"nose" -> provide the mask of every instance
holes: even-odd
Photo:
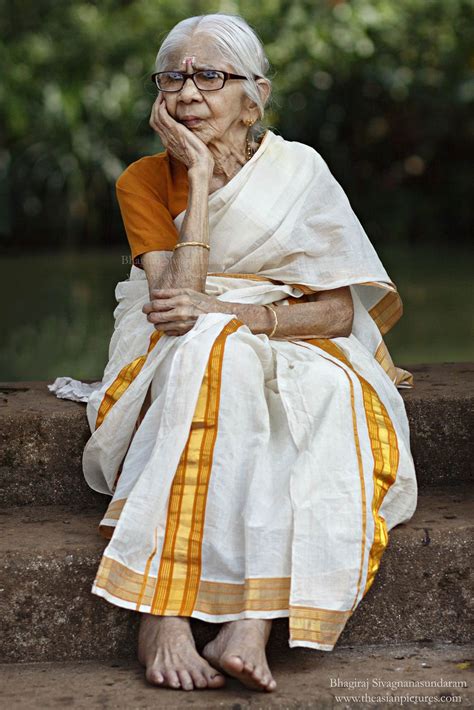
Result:
[[[187,100],[190,98],[194,98],[197,96],[200,98],[202,98],[199,90],[190,76],[186,78],[182,88],[178,94],[178,97],[181,99]]]

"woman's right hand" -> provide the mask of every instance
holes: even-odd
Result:
[[[173,156],[187,167],[188,171],[193,170],[201,171],[208,175],[208,180],[212,176],[214,168],[214,157],[203,141],[188,128],[174,119],[168,112],[163,94],[160,92],[152,107],[149,124],[159,136],[163,145]]]

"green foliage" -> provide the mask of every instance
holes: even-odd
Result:
[[[267,116],[268,124],[288,139],[302,141],[319,150],[346,191],[356,211],[375,244],[467,241],[472,200],[468,197],[469,140],[474,129],[469,113],[474,97],[473,61],[472,0],[282,0],[203,2],[192,0],[159,3],[155,0],[104,0],[100,2],[37,0],[10,0],[0,13],[2,83],[0,87],[0,119],[4,127],[4,143],[0,151],[0,236],[5,247],[76,247],[125,244],[114,193],[114,182],[125,166],[137,158],[163,149],[147,122],[155,94],[149,78],[160,42],[177,21],[189,16],[216,11],[236,12],[246,18],[260,34],[272,65],[274,98]]]

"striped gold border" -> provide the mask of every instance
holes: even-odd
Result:
[[[374,491],[371,505],[374,524],[374,539],[369,554],[368,569],[365,587],[362,596],[366,594],[373,582],[383,553],[388,543],[388,535],[385,521],[379,511],[386,493],[395,481],[399,463],[399,452],[397,436],[392,422],[384,405],[372,385],[356,371],[341,349],[331,339],[314,339],[306,341],[317,346],[342,362],[354,372],[361,385],[371,448],[374,460],[373,478],[374,484]],[[358,589],[352,608],[353,611],[357,603]],[[365,501],[362,508],[365,519]],[[362,554],[360,573],[362,572],[363,558]]]
[[[106,391],[98,410],[95,427],[96,430],[103,422],[105,418],[113,406],[120,398],[128,388],[140,372],[149,354],[165,331],[160,331],[155,329],[150,336],[148,349],[146,354],[138,357],[123,367],[115,379]]]
[[[369,434],[374,461],[374,491],[372,501],[372,512],[374,523],[374,538],[369,555],[369,560],[367,578],[363,595],[364,597],[374,580],[376,572],[379,568],[382,555],[388,543],[388,534],[385,520],[379,513],[379,509],[388,490],[395,482],[399,461],[399,451],[396,433],[386,409],[374,389],[367,382],[363,389],[364,405],[367,418]]]
[[[413,387],[414,385],[414,381],[413,374],[408,371],[394,365],[392,358],[385,343],[382,339],[378,346],[374,355],[375,358],[379,363],[396,386],[401,385]]]
[[[164,615],[169,614],[189,616],[196,601],[201,573],[201,551],[206,502],[215,443],[216,439],[223,359],[226,339],[243,324],[234,317],[224,327],[212,346],[199,394],[188,438],[180,459],[171,487],[166,526],[159,571],[150,605],[153,613]],[[157,544],[147,561],[145,574],[141,575],[140,590],[136,599],[137,611],[149,593],[148,586],[149,572],[152,561],[157,552]],[[118,499],[110,504],[103,519],[118,520],[127,499]],[[99,529],[103,537],[112,537],[114,525],[100,524]],[[110,583],[112,588],[117,585],[117,571],[116,566]],[[98,572],[104,584],[104,568]]]
[[[382,335],[386,334],[400,318],[403,313],[403,305],[399,293],[396,291],[389,291],[376,305],[369,309],[369,313],[377,325]]]
[[[118,521],[127,499],[125,498],[112,500],[103,516],[102,520],[111,520]],[[107,539],[111,539],[116,525],[103,524],[102,521],[99,525],[99,531],[101,535]]]
[[[334,645],[350,615],[351,611],[338,611],[301,606],[289,605],[291,581],[289,577],[279,578],[264,578],[247,578],[241,584],[218,582],[201,579],[195,605],[189,616],[195,612],[217,617],[225,615],[238,615],[248,611],[264,613],[285,614],[289,616],[289,626],[292,638]],[[96,587],[105,589],[118,600],[134,604],[140,599],[140,606],[151,607],[157,578],[136,573],[115,560],[103,555],[95,583]],[[184,587],[184,580],[180,580],[177,586],[182,591]],[[174,611],[167,609],[163,615],[176,615]]]
[[[397,375],[397,369],[394,364],[385,342],[382,339],[377,348],[374,356],[377,361],[383,368],[392,381],[395,382]]]
[[[350,617],[353,611],[340,611],[320,609],[304,606],[290,606],[289,627],[291,640],[309,641],[315,643],[334,646],[342,632],[347,621]]]
[[[358,430],[355,407],[354,386],[351,378],[344,368],[328,358],[324,358],[341,369],[349,382],[351,407],[354,439],[357,457],[359,477],[361,493],[362,517],[361,548],[361,557],[356,591],[351,609],[347,611],[351,613],[357,605],[361,585],[365,553],[365,543],[367,531],[366,500],[366,492],[360,441]],[[310,339],[305,341],[318,347],[339,360],[353,369],[345,356],[334,342],[329,339]]]
[[[194,611],[205,613],[211,615],[238,614],[247,610],[260,611],[274,611],[287,610],[290,590],[290,578],[248,578],[241,584],[237,584],[200,580]],[[136,604],[140,597],[140,605],[151,607],[157,583],[156,576],[137,573],[114,559],[103,555],[95,581],[97,587],[105,589],[118,599]],[[185,579],[173,581],[182,593],[186,585]],[[174,609],[165,609],[163,615],[177,615]],[[191,616],[193,609],[188,613],[179,615]]]
[[[150,613],[163,615],[172,613],[189,617],[195,605],[201,574],[201,552],[206,504],[217,432],[223,358],[227,337],[241,326],[242,322],[234,318],[228,322],[214,342],[209,356],[208,365],[201,386],[188,439],[180,460],[171,489],[165,536],[155,592]]]

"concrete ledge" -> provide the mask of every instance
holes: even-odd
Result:
[[[36,710],[41,707],[59,710],[70,707],[80,710],[128,709],[153,710],[161,707],[170,710],[182,710],[183,706],[201,710],[220,707],[224,710],[242,710],[249,708],[292,710],[339,710],[350,707],[380,709],[402,707],[394,698],[403,695],[418,696],[418,704],[405,702],[405,707],[428,707],[428,703],[422,702],[421,696],[431,697],[430,706],[441,702],[440,697],[451,696],[444,703],[468,708],[474,705],[474,693],[466,663],[472,656],[469,647],[437,644],[411,645],[336,649],[330,653],[314,651],[304,656],[299,648],[291,649],[285,658],[275,658],[269,653],[269,664],[278,687],[270,694],[247,689],[236,679],[227,676],[225,685],[222,689],[186,691],[155,687],[145,682],[143,669],[137,661],[3,665],[1,691],[5,707],[11,710]],[[346,695],[362,697],[366,692],[372,695],[389,696],[392,701],[348,704],[336,697]],[[331,688],[331,679],[333,683],[368,682],[368,688],[361,687],[351,690],[346,687]],[[410,688],[412,682],[441,682],[441,686]],[[462,701],[456,702],[455,697],[461,697]]]
[[[4,578],[0,611],[4,624],[4,632],[0,638],[0,659],[7,662],[134,657],[139,614],[119,608],[92,594],[90,590],[105,543],[96,530],[101,513],[91,510],[78,514],[58,505],[34,508],[9,508],[1,510],[0,561]],[[427,490],[420,496],[418,508],[412,520],[390,531],[390,541],[373,585],[349,621],[337,646],[442,641],[462,644],[471,642],[470,622],[473,615],[472,583],[470,577],[474,526],[472,488],[462,490]],[[288,656],[288,622],[285,617],[274,622],[269,646],[273,652]],[[216,634],[215,626],[192,619],[199,648]]]
[[[90,434],[85,414],[85,404],[59,399],[47,389],[47,382],[0,383],[0,419],[1,441],[0,466],[0,506],[66,504],[77,508],[101,506],[107,498],[92,491],[84,481],[82,470],[82,452]],[[399,390],[405,402],[411,429],[412,449],[420,487],[443,484],[452,485],[472,479],[474,452],[473,429],[474,363],[448,363],[440,365],[405,365],[414,375],[416,386],[413,390]]]

